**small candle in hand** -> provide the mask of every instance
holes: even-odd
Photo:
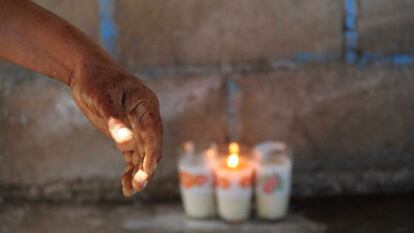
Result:
[[[245,158],[240,156],[240,151],[238,143],[231,143],[229,146],[229,156],[216,165],[215,169],[216,181],[216,191],[218,203],[218,208],[220,216],[225,220],[233,222],[243,221],[249,217],[250,213],[250,205],[252,193],[253,165]]]

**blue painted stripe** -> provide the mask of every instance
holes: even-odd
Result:
[[[240,136],[239,129],[240,122],[239,115],[239,107],[241,101],[240,88],[237,84],[235,80],[231,79],[227,79],[227,91],[226,108],[227,116],[226,116],[230,141],[238,141]]]
[[[346,45],[346,49],[352,50],[356,50],[358,45],[358,36],[357,32],[353,31],[346,31],[345,34]]]
[[[336,53],[302,53],[302,52],[294,55],[292,61],[295,62],[303,63],[304,62],[321,62],[338,61],[340,57],[340,55]]]
[[[352,14],[356,14],[357,9],[355,0],[345,0],[345,11],[346,11]]]
[[[102,41],[104,48],[113,56],[117,55],[116,54],[117,44],[116,45],[117,35],[117,27],[116,23],[114,19],[113,2],[113,0],[100,0],[100,37]]]
[[[400,65],[404,66],[405,65],[410,65],[414,64],[414,54],[402,54],[384,55],[376,53],[366,53],[361,56],[360,62],[359,60],[359,65],[362,66],[366,65],[370,63],[376,63],[387,64]]]
[[[348,64],[352,64],[356,63],[358,58],[357,51],[358,43],[357,20],[357,11],[356,0],[344,0],[345,12],[344,34],[345,52],[345,59]]]
[[[356,30],[357,14],[357,8],[355,0],[345,0],[345,15],[346,13],[345,22],[345,26],[347,30]]]

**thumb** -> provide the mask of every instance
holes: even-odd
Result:
[[[124,144],[129,141],[133,140],[133,132],[123,120],[117,118],[111,117],[108,120],[108,129],[112,138],[119,144]]]
[[[116,143],[116,145],[121,152],[135,151],[135,144],[133,139],[134,135],[128,120],[125,116],[126,116],[120,105],[116,105],[109,99],[106,101],[101,101],[100,108],[100,114],[103,119],[111,137]]]

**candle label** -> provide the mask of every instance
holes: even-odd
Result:
[[[230,180],[225,177],[217,177],[216,181],[215,179],[215,185],[213,186],[223,189],[227,189],[229,188],[231,183]],[[252,177],[250,176],[244,176],[246,177],[242,177],[235,185],[237,185],[241,188],[250,188],[252,185]]]
[[[279,193],[290,193],[290,188],[291,164],[289,163],[283,166],[269,166],[259,167],[257,173],[257,177],[256,179],[257,183],[256,188],[257,192],[263,193],[269,195],[273,195]]]
[[[230,185],[230,181],[224,177],[217,177],[215,180],[215,187],[223,189],[228,189]]]
[[[184,172],[180,172],[179,177],[181,185],[186,189],[196,187],[200,187],[204,186],[208,184],[208,178],[206,175],[202,174],[192,174],[188,172],[182,171]]]
[[[181,166],[179,173],[180,188],[187,191],[188,192],[205,193],[212,192],[213,188],[213,181],[211,173],[208,169],[201,167],[187,168],[189,167],[183,168]]]
[[[270,194],[277,191],[283,191],[285,185],[283,180],[281,176],[278,174],[272,174],[272,175],[261,177],[259,183],[263,192],[267,194]]]
[[[252,176],[245,176],[241,178],[239,182],[239,186],[242,188],[250,188],[252,185]]]
[[[253,176],[250,175],[242,177],[241,178],[237,180],[231,179],[225,176],[217,176],[215,180],[215,186],[217,191],[219,195],[224,195],[224,196],[228,195],[232,196],[247,197],[251,195],[252,189],[252,177]]]

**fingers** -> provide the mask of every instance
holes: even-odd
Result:
[[[140,191],[145,188],[145,187],[148,182],[146,179],[142,179],[142,167],[144,150],[143,147],[143,141],[138,134],[134,135],[133,131],[128,128],[126,124],[119,120],[114,118],[110,118],[108,122],[108,128],[112,137],[115,141],[117,145],[118,149],[120,149],[122,153],[125,161],[128,165],[127,170],[124,174],[121,180],[122,186],[122,191],[124,196],[129,197],[133,195],[136,191]],[[126,151],[122,151],[123,150],[128,150]],[[135,174],[140,173],[137,175]]]
[[[139,169],[135,175],[133,177],[132,182],[132,186],[136,191],[140,191],[145,188],[148,182],[149,176],[148,178],[148,174],[141,169]]]
[[[104,112],[113,114],[106,115],[108,120],[108,127],[111,136],[115,141],[119,149],[123,152],[132,152],[130,153],[123,153],[125,161],[132,164],[134,168],[127,171],[122,178],[124,195],[131,195],[130,187],[137,191],[142,191],[145,187],[152,176],[160,158],[161,150],[162,125],[158,107],[158,103],[155,94],[154,97],[151,91],[146,98],[138,97],[135,92],[129,91],[123,96],[127,96],[122,101],[123,109],[127,113],[126,117],[120,109],[106,109]],[[128,93],[132,94],[129,97]]]
[[[127,197],[131,197],[135,192],[134,188],[132,186],[132,175],[134,171],[134,167],[132,166],[128,166],[126,170],[126,171],[122,177],[121,181],[122,187],[122,191],[124,196]]]
[[[128,126],[124,121],[111,117],[110,117],[108,121],[108,128],[112,138],[113,138],[117,145],[118,149],[120,149],[123,154],[124,159],[126,163],[134,166],[126,172],[123,176],[121,182],[123,186],[123,192],[124,196],[128,197],[134,194],[135,191],[140,191],[145,188],[148,182],[148,176],[143,170],[143,162],[145,151],[144,145],[144,141],[138,133],[134,133]]]
[[[126,122],[112,117],[110,117],[108,121],[108,129],[110,133],[111,136],[115,142],[118,149],[123,153],[124,159],[127,163],[139,161],[139,160],[136,150],[136,144],[134,140],[134,134],[133,132],[128,125],[129,125],[129,121],[128,123],[123,123]]]
[[[132,130],[130,130],[126,122],[116,118],[112,117],[111,116],[108,120],[108,128],[112,138],[117,142],[115,143],[122,145],[126,144],[132,140],[133,138],[133,134]]]
[[[153,174],[157,166],[161,153],[160,149],[161,147],[162,129],[162,125],[159,112],[157,106],[142,103],[137,106],[128,116],[129,119],[135,134],[143,140],[137,143],[139,147],[144,149],[144,154],[142,171],[137,173],[134,177],[133,183],[134,181],[138,184],[142,184],[138,187],[144,187]]]
[[[135,140],[135,149],[133,155],[133,164],[137,166],[141,166],[139,167],[142,168],[142,164],[145,153],[144,148],[144,143],[139,134],[137,133],[135,133],[134,142]]]
[[[132,151],[128,151],[126,152],[122,152],[124,160],[127,164],[131,164],[132,162],[132,156],[133,152]]]
[[[143,167],[144,171],[148,173],[151,177],[157,166],[161,156],[162,129],[161,120],[159,116],[159,112],[154,114],[147,114],[140,119],[143,126],[144,131],[140,134],[144,140],[145,148],[145,155],[143,163]]]

